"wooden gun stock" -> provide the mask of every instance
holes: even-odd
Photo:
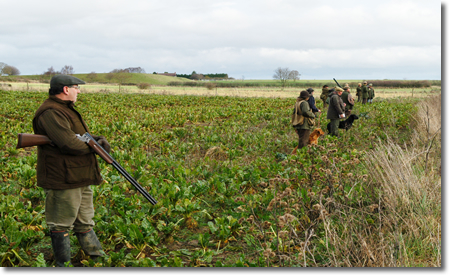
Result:
[[[28,134],[24,133],[19,133],[18,136],[18,142],[16,148],[22,148],[36,146],[41,145],[52,144],[52,142],[47,136],[43,135]]]

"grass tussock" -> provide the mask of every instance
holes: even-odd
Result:
[[[330,226],[326,226],[326,233],[335,249],[329,253],[332,259],[345,259],[349,255],[354,258],[349,263],[334,261],[333,266],[376,266],[381,267],[441,266],[441,96],[428,98],[420,103],[415,118],[417,125],[409,145],[396,144],[391,139],[381,144],[367,154],[365,162],[369,177],[365,190],[376,195],[378,202],[367,207],[367,212],[342,211],[340,217],[347,224],[346,228],[338,231]]]

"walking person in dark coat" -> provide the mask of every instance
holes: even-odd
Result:
[[[316,106],[316,102],[315,99],[313,95],[314,90],[313,88],[309,88],[306,90],[309,94],[309,100],[308,98],[309,105],[311,109],[314,114],[319,113],[321,113],[321,109],[320,111]]]
[[[327,115],[327,119],[330,119],[330,135],[334,136],[338,136],[338,130],[340,119],[345,117],[344,111],[345,107],[345,105],[341,97],[343,91],[344,90],[338,87],[336,89],[335,87],[335,91],[330,97],[329,107],[328,110]]]

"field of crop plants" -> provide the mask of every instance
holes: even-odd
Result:
[[[112,147],[111,155],[159,202],[153,207],[111,166],[99,159],[105,183],[94,187],[95,229],[107,256],[94,263],[79,248],[76,237],[71,235],[73,266],[167,266],[171,267],[204,266],[216,267],[275,266],[304,267],[441,266],[441,94],[395,99],[376,99],[372,105],[356,105],[354,112],[360,116],[351,129],[338,138],[327,136],[321,137],[317,146],[304,148],[292,156],[291,151],[297,144],[297,137],[290,124],[292,108],[296,97],[284,98],[231,97],[102,92],[98,93],[81,93],[76,104],[93,134],[106,136]],[[47,97],[47,92],[36,92],[0,90],[0,179],[0,266],[54,266],[50,237],[46,228],[43,189],[36,187],[36,148],[16,149],[17,133],[32,133],[32,120],[34,112]],[[323,129],[327,123],[325,111],[318,121]]]

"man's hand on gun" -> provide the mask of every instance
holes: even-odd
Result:
[[[100,145],[104,148],[109,154],[111,150],[111,146],[110,145],[104,136],[100,135],[99,137],[98,135],[95,139],[98,143]]]

